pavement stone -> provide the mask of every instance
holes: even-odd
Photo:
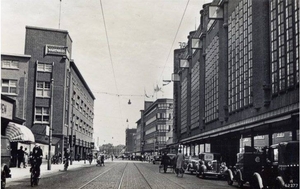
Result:
[[[12,177],[7,179],[6,182],[8,183],[10,182],[19,180],[30,177],[30,165],[25,168],[21,167],[21,168],[14,167],[10,168]],[[51,164],[51,168],[52,169],[48,170],[48,166],[47,161],[43,161],[42,165],[41,166],[41,178],[64,170],[64,165],[62,164]],[[69,163],[68,171],[69,170],[75,169],[79,167],[89,166],[93,166],[96,164],[96,161],[94,161],[93,160],[92,165],[90,165],[88,161],[84,162],[83,160],[79,161],[73,161],[71,166]],[[105,161],[109,161],[111,160],[107,160]]]

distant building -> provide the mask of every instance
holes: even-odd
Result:
[[[124,152],[129,153],[133,153],[134,151],[135,137],[137,129],[134,128],[132,129],[127,128],[125,132],[126,132],[126,142],[125,140],[126,151]]]
[[[159,152],[166,149],[168,141],[173,141],[173,99],[167,99],[163,98],[161,99],[157,99],[155,102],[145,101],[145,109],[141,113],[141,119],[137,121],[138,127],[140,130],[140,144],[141,148],[140,149],[140,153],[145,154],[143,153],[151,154]]]

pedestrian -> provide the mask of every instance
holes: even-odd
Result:
[[[80,159],[80,153],[78,153],[77,156],[77,160],[79,163]]]
[[[33,166],[34,159],[36,163],[37,173],[37,177],[40,177],[40,167],[42,163],[43,153],[43,152],[39,145],[36,144],[34,148],[33,147],[32,156],[32,161],[31,165],[33,168],[34,164]]]
[[[183,166],[184,156],[182,152],[181,154],[181,150],[179,150],[177,155],[176,158],[176,170],[175,170],[178,177],[178,175],[180,170],[181,170]]]
[[[20,167],[22,162],[24,162],[24,155],[23,146],[20,146],[20,149],[18,150],[17,151],[18,167],[18,168],[22,168]]]
[[[27,151],[27,148],[25,148],[24,151],[24,156],[23,167],[26,168],[27,167],[28,159],[28,155],[29,155]]]
[[[113,161],[114,157],[113,153],[111,156],[111,160]]]
[[[164,173],[166,173],[168,166],[170,163],[170,158],[167,154],[167,152],[164,152],[164,153],[161,160],[161,164],[162,164],[164,169]]]
[[[60,151],[58,154],[58,163],[61,164],[62,162],[62,155]]]

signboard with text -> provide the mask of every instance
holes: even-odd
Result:
[[[6,101],[3,99],[1,99],[1,117],[12,120],[13,118],[13,103]]]
[[[62,56],[66,56],[69,60],[70,56],[69,58],[69,53],[67,49],[68,48],[64,46],[52,45],[46,45],[45,50],[45,55],[51,55]]]

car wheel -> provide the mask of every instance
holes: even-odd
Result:
[[[238,178],[237,183],[237,184],[239,188],[243,188],[243,180],[242,182],[240,178]]]

